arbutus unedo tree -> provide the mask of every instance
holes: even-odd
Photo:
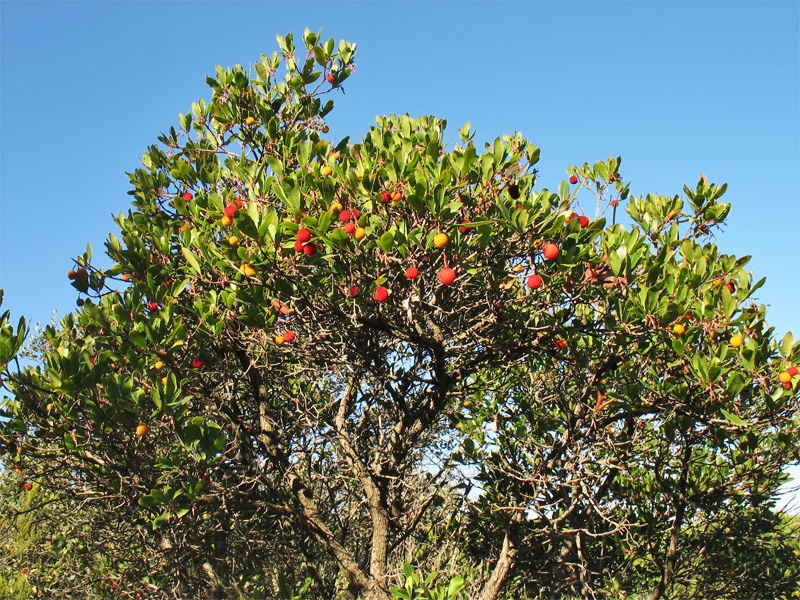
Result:
[[[685,196],[631,198],[619,172],[620,158],[569,169],[557,192],[534,188],[539,149],[518,134],[498,138],[479,154],[468,124],[459,131],[461,144],[446,150],[443,119],[382,116],[359,143],[326,141],[329,99],[352,73],[355,46],[306,31],[298,53],[291,35],[278,38],[280,51],[254,65],[255,73],[217,68],[211,102],[200,102],[142,156],[143,167],[130,174],[134,209],[116,219],[121,232],[105,244],[115,267],[94,269],[89,252],[77,258],[73,286],[86,297],[80,309],[46,331],[41,365],[4,373],[14,399],[7,400],[1,436],[14,461],[38,485],[124,514],[153,554],[148,576],[115,574],[128,594],[141,584],[149,597],[266,597],[307,578],[313,598],[424,598],[408,562],[451,581],[437,597],[606,597],[642,591],[654,600],[678,589],[698,590],[685,557],[696,555],[712,520],[765,506],[774,494],[784,465],[797,457],[797,346],[789,335],[778,347],[751,297],[759,285],[744,268],[748,260],[719,254],[709,238],[731,208],[719,200],[726,189],[701,179]],[[22,342],[4,318],[2,362],[10,363]],[[592,217],[577,214],[587,193],[594,194]],[[632,225],[613,223],[623,202]]]

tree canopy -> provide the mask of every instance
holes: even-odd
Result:
[[[449,150],[442,118],[381,116],[359,142],[328,140],[325,119],[353,69],[356,46],[305,31],[298,49],[292,36],[278,37],[279,50],[246,70],[237,65],[207,78],[213,98],[199,102],[142,155],[142,166],[129,174],[133,208],[115,219],[120,231],[105,242],[113,268],[93,267],[91,249],[77,258],[69,274],[80,308],[43,332],[38,364],[13,369],[27,329],[1,317],[0,354],[7,390],[0,436],[21,477],[74,507],[77,501],[119,536],[128,527],[140,556],[109,552],[93,594],[123,593],[154,597],[456,598],[661,597],[672,595],[786,597],[797,590],[792,535],[772,509],[784,466],[798,459],[797,413],[800,347],[789,334],[778,342],[754,296],[760,284],[746,269],[748,258],[720,254],[712,239],[731,209],[721,199],[727,188],[701,178],[681,195],[632,197],[618,158],[570,167],[556,190],[537,189],[538,148],[517,132],[479,147],[468,123],[458,131],[460,142]]]

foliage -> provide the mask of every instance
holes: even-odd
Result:
[[[109,236],[105,251],[117,264],[108,270],[93,268],[91,249],[77,258],[72,278],[83,307],[45,330],[41,365],[7,371],[3,443],[43,489],[67,498],[79,488],[106,522],[135,528],[139,549],[154,549],[113,566],[149,586],[150,597],[454,598],[463,591],[472,598],[610,597],[646,592],[651,600],[687,588],[704,595],[720,588],[718,565],[751,552],[723,542],[715,523],[737,524],[739,535],[765,541],[776,528],[769,504],[787,463],[797,459],[797,374],[784,384],[778,377],[800,361],[800,347],[789,335],[778,345],[753,295],[761,284],[745,269],[748,259],[721,255],[711,239],[731,208],[720,200],[726,188],[701,180],[681,196],[631,198],[617,159],[571,167],[556,191],[535,189],[539,149],[518,134],[501,136],[480,150],[467,123],[454,150],[444,147],[446,121],[431,117],[381,116],[360,142],[327,140],[331,99],[353,71],[355,46],[306,31],[299,51],[291,35],[277,38],[281,50],[255,64],[255,74],[236,66],[207,78],[213,98],[199,103],[142,155],[142,167],[130,174],[134,209],[115,218],[121,234]],[[772,592],[791,593],[790,542],[778,534],[763,562],[780,571]],[[14,331],[3,315],[0,361],[11,362],[24,338],[24,322]],[[446,586],[417,575],[410,563],[449,582]],[[761,570],[735,591],[759,589]],[[631,225],[616,223],[619,207],[626,206]],[[696,565],[708,566],[703,578],[691,574]]]

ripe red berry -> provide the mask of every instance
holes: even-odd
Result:
[[[729,282],[724,285],[726,286],[731,294],[735,293],[735,289],[734,285],[730,282]]]
[[[343,228],[345,232],[345,233],[350,234],[354,233],[356,226],[353,222],[346,222]]]
[[[439,278],[440,282],[444,285],[451,285],[455,281],[456,277],[456,272],[451,268],[447,267],[442,269],[439,273]]]
[[[30,491],[32,488],[32,483],[30,482],[26,482],[23,486],[24,490],[26,491]]]
[[[357,209],[352,209],[351,211],[350,209],[350,214],[353,219],[358,220],[361,214],[359,210]]]
[[[559,253],[559,249],[557,245],[553,243],[546,243],[542,248],[543,253],[546,259],[553,260],[558,257]]]
[[[303,252],[304,248],[304,243],[298,239],[298,240],[295,241],[294,246],[294,250],[298,252]]]
[[[204,364],[203,360],[201,358],[197,357],[195,358],[194,358],[192,362],[192,366],[197,369],[202,368]]]
[[[789,390],[793,387],[792,386],[791,383],[787,382],[787,383],[782,384],[784,389]]]
[[[611,206],[615,208],[618,206],[618,202],[617,200],[613,200],[611,203]]]
[[[578,178],[576,175],[572,175],[569,179],[569,183],[574,185],[578,183]]]
[[[326,81],[329,83],[333,84],[334,81],[334,77],[332,73],[329,73],[326,77]]]
[[[224,212],[225,216],[231,219],[232,219],[237,209],[236,205],[232,203],[230,203],[225,207]]]
[[[562,339],[557,339],[559,340],[553,340],[552,342],[552,346],[557,349],[566,349],[567,345],[567,341]]]
[[[306,244],[303,248],[303,252],[308,256],[312,256],[317,252],[317,248],[316,247],[313,243],[308,243],[310,244]]]
[[[150,311],[155,311],[159,309],[159,307],[158,303],[153,301],[149,303],[148,307]]]
[[[391,196],[389,192],[384,190],[380,193],[379,201],[384,204],[389,203],[391,199]]]
[[[408,279],[412,279],[412,280],[417,278],[419,274],[419,271],[417,267],[412,266],[412,267],[407,268],[405,274]]]
[[[192,200],[193,196],[191,193],[187,192],[185,192],[182,196],[182,197],[184,201],[188,201]]]
[[[388,299],[389,293],[388,289],[382,286],[378,286],[375,291],[374,295],[374,299],[379,302],[384,302]]]
[[[542,278],[538,274],[533,274],[528,278],[527,283],[528,287],[535,290],[541,286],[543,282]]]
[[[359,294],[360,290],[358,286],[351,286],[348,290],[348,296],[351,298],[357,297]]]
[[[343,210],[339,213],[339,217],[340,221],[344,223],[350,219],[350,212],[346,210]]]
[[[311,233],[307,228],[302,228],[298,230],[296,239],[301,242],[304,243],[308,242],[311,238]]]
[[[463,234],[467,234],[469,231],[469,227],[462,224],[465,224],[471,222],[467,219],[464,219],[461,221],[462,225],[458,227],[460,233]]]
[[[589,218],[586,216],[580,216],[579,219],[581,227],[582,228],[586,228],[589,224]]]
[[[792,377],[798,374],[798,368],[793,366],[793,367],[788,368],[787,371]]]
[[[285,341],[288,342],[292,342],[295,338],[296,337],[294,332],[290,330],[286,331],[283,335]]]

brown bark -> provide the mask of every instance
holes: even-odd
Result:
[[[501,591],[514,564],[514,560],[518,552],[513,539],[515,535],[517,526],[522,521],[523,513],[519,511],[513,515],[505,534],[500,554],[491,575],[484,585],[478,600],[495,600]]]

